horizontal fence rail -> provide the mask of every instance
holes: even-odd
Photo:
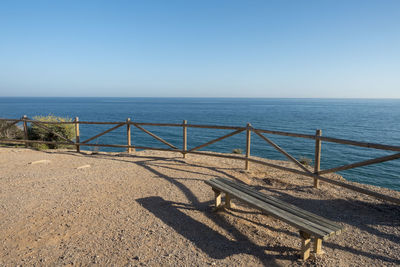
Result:
[[[316,130],[315,135],[295,133],[254,128],[249,122],[245,127],[231,126],[188,124],[185,119],[181,124],[173,123],[158,123],[138,122],[132,121],[128,117],[126,121],[116,122],[103,122],[81,121],[76,117],[74,121],[58,122],[52,122],[33,120],[25,116],[20,119],[4,119],[0,118],[4,125],[0,128],[0,135],[9,128],[19,123],[23,124],[24,139],[0,139],[0,143],[24,144],[28,148],[31,144],[74,145],[79,153],[82,146],[93,147],[100,147],[123,148],[129,153],[137,149],[176,152],[181,153],[185,159],[187,154],[193,154],[232,159],[245,161],[245,169],[250,170],[250,162],[267,166],[313,178],[315,188],[319,188],[319,180],[381,199],[400,204],[400,199],[396,198],[341,181],[328,178],[321,175],[394,160],[400,158],[400,153],[390,155],[345,165],[323,170],[320,169],[322,141],[347,145],[390,151],[400,152],[400,145],[398,146],[370,143],[322,136],[322,130]],[[301,138],[315,140],[315,148],[314,169],[312,170],[306,167],[295,158],[263,134]],[[254,158],[250,156],[251,138],[251,133],[253,133],[284,156],[291,162],[295,164],[297,168],[286,167]],[[236,155],[201,151],[197,151],[200,149],[220,141],[238,134],[246,131],[246,148],[245,155]],[[187,141],[187,128],[217,129],[234,131],[211,140],[188,150]],[[182,147],[181,149],[145,128],[142,126],[175,127],[182,127]],[[106,134],[126,125],[126,145],[114,144],[94,144],[88,143]],[[132,133],[131,128],[132,126],[170,148],[150,147],[133,145],[131,139]],[[57,141],[28,140],[28,123],[48,131],[64,141]],[[111,125],[112,127],[93,136],[83,141],[80,141],[80,125]],[[75,126],[75,140],[71,140],[53,131],[45,125],[59,124],[60,125],[71,124]]]

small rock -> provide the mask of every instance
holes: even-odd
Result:
[[[90,165],[82,165],[84,166],[80,166],[75,169],[80,169],[89,168],[92,166]]]
[[[28,163],[32,165],[37,164],[48,164],[52,161],[48,160],[37,160],[39,161],[35,161]]]
[[[97,258],[100,256],[95,255],[93,256],[92,257],[92,263],[95,264],[97,263]]]

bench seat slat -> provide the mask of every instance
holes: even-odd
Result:
[[[252,196],[269,203],[270,204],[287,211],[308,220],[321,225],[333,231],[332,235],[333,234],[339,234],[342,228],[341,226],[329,220],[317,215],[297,207],[291,204],[282,201],[271,196],[266,195],[261,192],[257,191],[246,185],[237,183],[224,178],[216,178],[215,180],[220,181],[247,193]]]
[[[288,212],[278,208],[263,201],[257,198],[251,196],[245,193],[226,184],[222,184],[218,181],[212,181],[212,187],[223,192],[230,194],[236,198],[243,201],[248,204],[261,210],[268,214],[281,220],[304,231],[320,238],[324,238],[329,235],[330,235],[330,231],[325,231],[321,229],[315,224]]]
[[[333,231],[329,229],[322,227],[314,223],[284,210],[278,208],[255,197],[249,195],[239,190],[218,180],[213,179],[205,182],[214,188],[226,193],[230,194],[243,201],[266,212],[266,213],[278,218],[293,226],[310,234],[319,238],[325,239],[331,235]]]

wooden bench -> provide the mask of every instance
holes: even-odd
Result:
[[[301,240],[302,238],[301,257],[304,261],[310,256],[311,246],[311,239],[314,239],[314,251],[317,255],[322,253],[322,240],[325,240],[331,236],[340,234],[342,230],[341,226],[329,220],[299,208],[295,206],[259,192],[244,184],[235,182],[224,178],[214,178],[204,182],[209,185],[210,185],[215,193],[215,208],[218,209],[224,206],[231,209],[231,198],[234,197],[252,206],[261,210],[267,214],[279,219],[299,229]],[[222,193],[225,193],[225,205],[222,205]]]

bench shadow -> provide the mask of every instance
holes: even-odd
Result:
[[[259,246],[251,242],[246,236],[241,233],[221,216],[216,213],[209,215],[209,202],[200,204],[201,205],[192,208],[196,210],[206,210],[207,217],[213,220],[216,224],[229,232],[236,240],[231,240],[208,226],[194,219],[183,212],[179,209],[189,208],[187,204],[167,201],[160,197],[149,197],[136,200],[140,205],[150,212],[186,239],[189,240],[210,257],[216,259],[224,259],[230,256],[243,253],[255,256],[261,260],[265,266],[280,266],[275,259],[281,259],[294,261],[298,258],[296,254],[292,255],[284,255],[284,252],[293,251],[298,251],[292,248],[283,246],[265,247]],[[280,252],[279,255],[268,255],[266,251]]]
[[[91,155],[66,152],[75,156],[107,158],[111,160],[122,161],[137,165],[151,172],[156,176],[169,182],[177,187],[187,198],[190,204],[169,202],[159,197],[149,197],[136,200],[145,208],[183,236],[192,242],[211,257],[217,259],[221,259],[234,254],[247,253],[255,256],[268,266],[277,266],[276,259],[282,259],[294,261],[298,259],[297,255],[283,255],[283,252],[296,250],[290,247],[279,246],[271,247],[261,247],[254,244],[234,226],[217,214],[208,211],[209,203],[201,203],[191,189],[180,181],[194,178],[174,177],[163,174],[161,170],[167,166],[157,166],[159,161],[166,161],[176,165],[189,165],[214,171],[222,177],[227,177],[239,181],[241,180],[226,172],[224,168],[209,167],[188,163],[177,157],[168,157],[137,155],[131,156],[142,160],[136,161],[125,160],[114,155],[95,154]],[[374,235],[387,239],[396,243],[400,243],[400,236],[393,233],[385,233],[371,226],[375,225],[385,225],[395,227],[400,227],[400,206],[384,203],[370,203],[357,200],[334,199],[330,200],[319,200],[296,197],[273,188],[259,186],[255,189],[264,189],[278,194],[278,198],[306,210],[336,222],[348,224]],[[237,241],[230,240],[204,224],[193,219],[181,211],[182,208],[204,211],[204,214],[216,224],[231,233]],[[349,252],[358,255],[362,255],[369,258],[381,260],[385,262],[400,265],[400,260],[359,250],[351,247],[325,242],[324,246]],[[269,255],[264,251],[279,251],[281,255]],[[285,191],[296,190],[296,188],[292,188]],[[185,171],[177,169],[175,171]]]

